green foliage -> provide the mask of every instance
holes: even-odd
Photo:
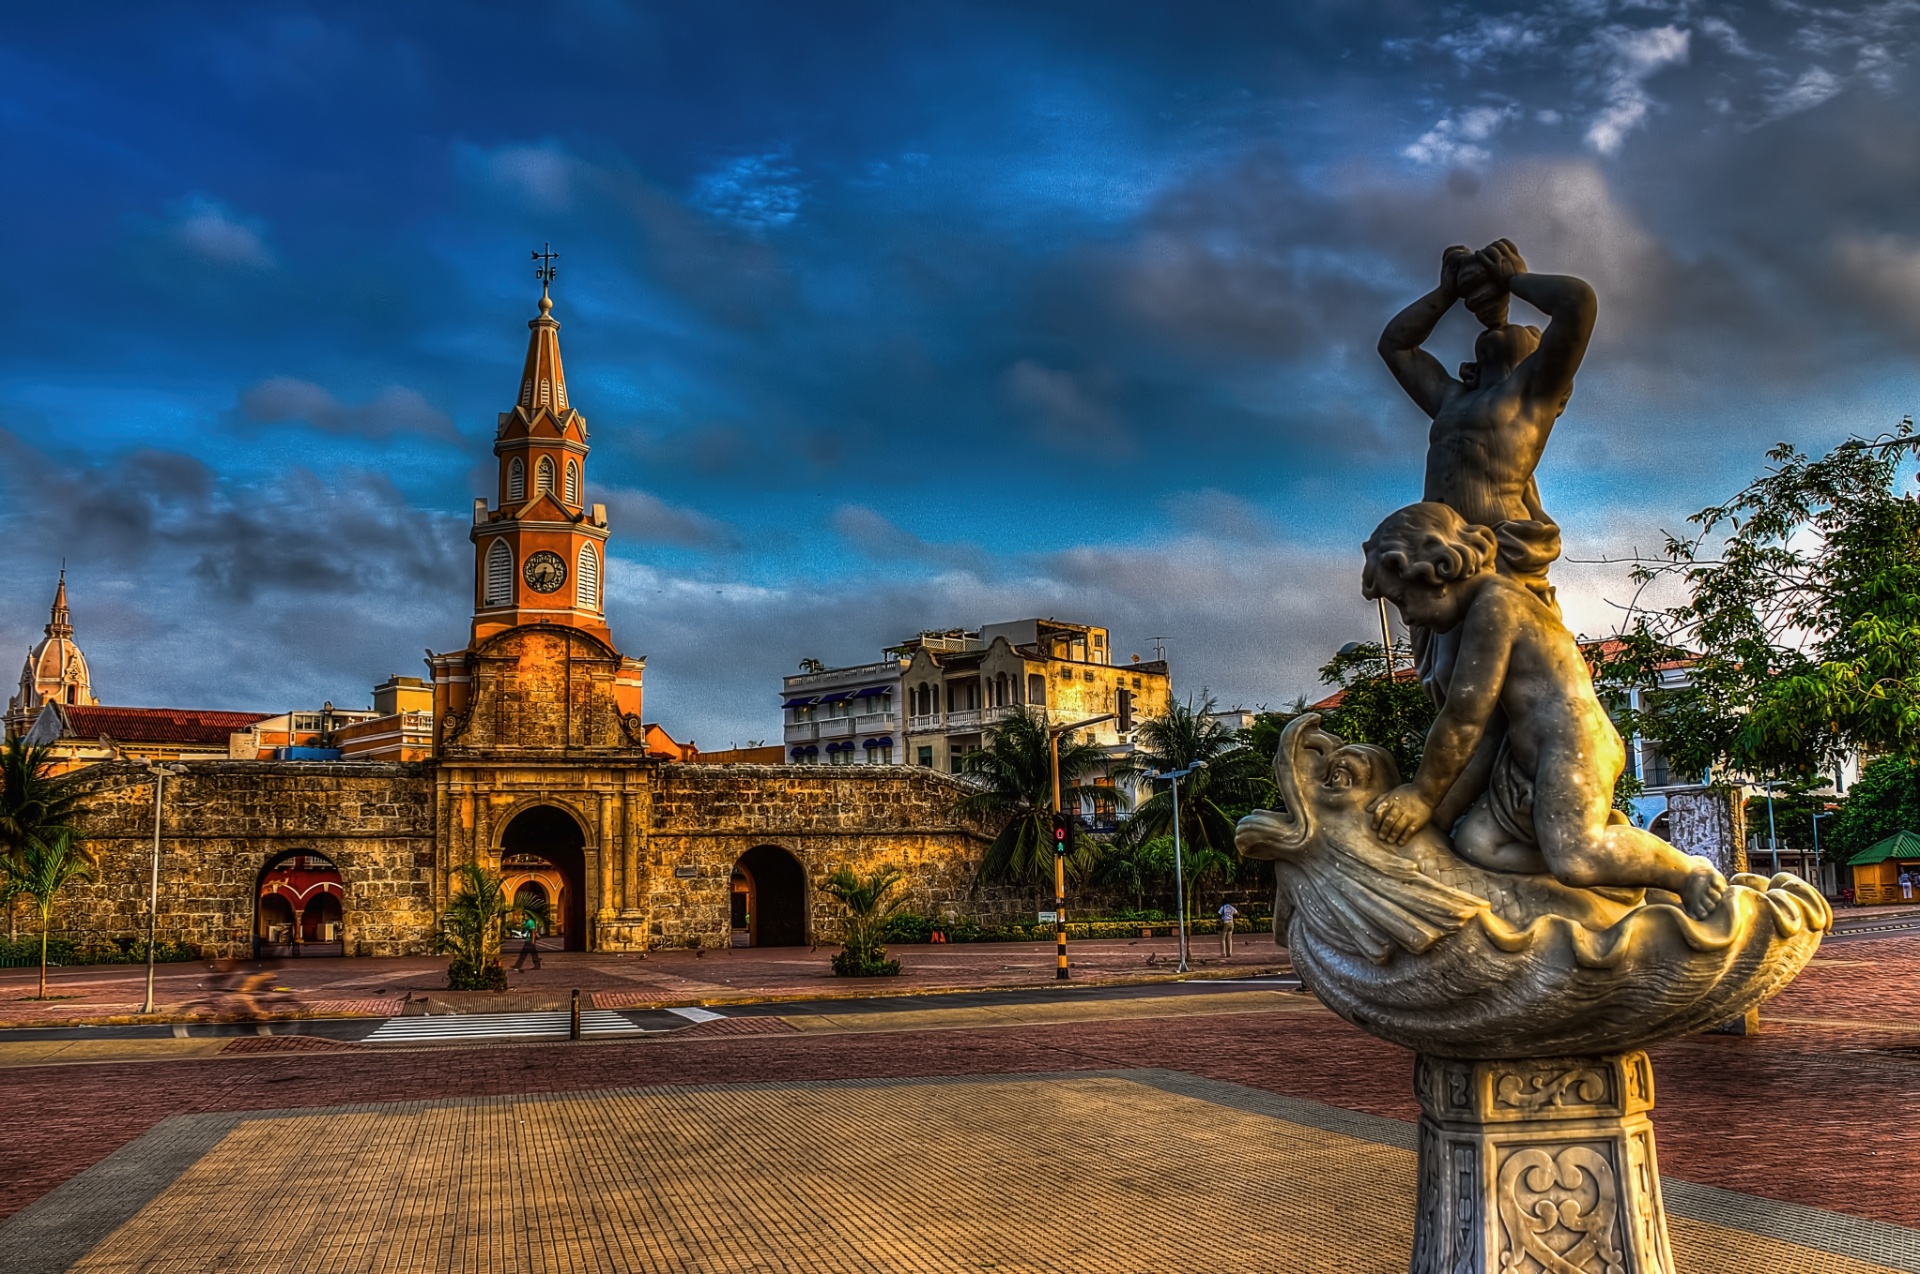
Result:
[[[81,825],[81,801],[77,789],[48,775],[54,757],[49,746],[29,747],[17,737],[0,748],[0,856],[9,857],[35,840],[50,840],[67,827],[78,831]]]
[[[1920,832],[1920,766],[1903,757],[1882,757],[1864,768],[1838,813],[1821,824],[1822,855],[1842,863],[1901,829]]]
[[[904,911],[890,917],[882,928],[881,941],[888,943],[925,944],[929,942],[936,926],[934,921],[923,915]]]
[[[1410,778],[1418,768],[1428,732],[1436,716],[1436,708],[1418,678],[1407,674],[1413,665],[1411,655],[1403,649],[1396,654],[1395,667],[1402,673],[1389,679],[1381,644],[1358,642],[1343,648],[1320,671],[1321,680],[1342,692],[1340,705],[1323,711],[1322,728],[1348,742],[1367,743],[1385,748],[1392,754],[1403,778]]]
[[[502,877],[474,861],[459,865],[453,873],[454,889],[434,941],[435,953],[449,955],[448,990],[505,990],[508,981],[500,963],[503,923],[509,912]]]
[[[1217,705],[1209,694],[1196,705],[1193,699],[1171,705],[1167,714],[1143,722],[1137,729],[1134,760],[1115,769],[1116,777],[1145,777],[1148,773],[1179,770],[1203,761],[1206,767],[1179,779],[1179,811],[1183,847],[1188,857],[1209,850],[1235,860],[1233,835],[1238,818],[1255,808],[1273,804],[1278,794],[1271,772],[1271,757],[1262,757],[1211,716]],[[1171,836],[1174,804],[1170,782],[1155,781],[1156,792],[1141,802],[1127,823],[1122,841],[1142,846],[1158,836]]]
[[[59,893],[74,880],[92,877],[95,867],[81,846],[76,826],[64,825],[46,835],[35,835],[14,849],[7,857],[7,874],[16,894],[30,898],[40,919],[40,970],[38,998],[45,1000],[50,920]]]
[[[1905,489],[1920,442],[1910,420],[1873,441],[1852,437],[1817,460],[1782,442],[1768,453],[1770,469],[1727,502],[1695,513],[1692,538],[1668,537],[1660,560],[1638,564],[1634,577],[1644,585],[1666,577],[1682,581],[1689,600],[1642,617],[1607,670],[1615,684],[1650,684],[1660,663],[1690,655],[1689,688],[1662,692],[1627,724],[1655,742],[1677,769],[1810,778],[1830,772],[1848,754],[1861,752],[1920,758],[1920,501]]]
[[[47,943],[48,967],[68,967],[121,964],[145,964],[147,956],[145,940],[128,937],[105,938],[99,935],[70,936],[50,936]],[[37,939],[8,940],[0,937],[0,967],[10,968],[29,967],[39,963],[41,942]],[[155,958],[158,963],[192,962],[200,958],[200,951],[192,945],[170,940],[163,940],[156,944]]]
[[[889,867],[861,877],[844,867],[835,871],[825,882],[825,890],[847,910],[841,951],[833,957],[832,966],[836,975],[861,977],[896,976],[900,970],[899,961],[887,959],[883,936],[888,924],[906,905],[906,897],[895,890],[904,878],[898,870]]]
[[[1051,830],[1053,771],[1045,714],[1023,709],[1008,718],[989,736],[986,747],[963,756],[960,771],[975,789],[954,804],[957,816],[980,819],[999,828],[982,861],[980,882],[1038,883],[1052,880],[1054,869]],[[1109,800],[1115,796],[1112,788],[1081,787],[1079,779],[1106,759],[1097,745],[1063,737],[1059,744],[1059,768],[1063,807],[1074,808],[1082,791],[1092,791]],[[1088,837],[1080,836],[1067,864],[1068,874],[1076,880],[1086,876],[1099,858],[1099,847]]]

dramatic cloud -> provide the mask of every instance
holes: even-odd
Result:
[[[450,418],[413,389],[390,385],[365,405],[345,405],[319,385],[289,377],[276,377],[248,388],[239,399],[241,418],[256,424],[304,423],[323,432],[379,439],[403,433],[414,433],[450,441],[459,438]]]
[[[1629,133],[1642,126],[1654,104],[1646,83],[1660,71],[1687,61],[1691,33],[1671,25],[1647,29],[1614,28],[1598,34],[1603,63],[1599,75],[1605,106],[1585,131],[1586,144],[1608,156],[1618,151]]]
[[[634,489],[607,489],[589,487],[589,500],[607,505],[609,525],[616,540],[615,551],[623,541],[641,544],[669,544],[695,548],[730,549],[739,545],[739,529],[694,509],[673,506],[650,492]]]

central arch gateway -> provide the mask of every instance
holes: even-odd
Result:
[[[550,910],[551,931],[567,950],[587,950],[588,940],[585,835],[574,815],[556,805],[538,804],[520,811],[504,826],[499,847],[504,890],[510,901],[522,890],[545,893]]]

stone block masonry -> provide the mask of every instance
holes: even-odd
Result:
[[[288,852],[308,849],[334,862],[344,882],[343,924],[349,954],[393,955],[425,951],[433,928],[434,778],[425,763],[191,762],[185,775],[168,778],[163,809],[159,935],[194,945],[210,956],[241,957],[252,955],[256,893],[265,867]],[[144,939],[153,841],[154,779],[142,766],[117,761],[88,768],[67,779],[85,793],[89,848],[96,858],[95,878],[69,886],[54,910],[54,930],[82,937]]]

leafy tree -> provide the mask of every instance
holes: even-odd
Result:
[[[435,952],[450,956],[447,987],[452,990],[504,990],[508,982],[500,961],[504,921],[510,909],[503,890],[503,877],[472,861],[457,866],[454,873],[454,892],[442,917],[442,926],[435,936]]]
[[[49,835],[32,837],[9,857],[8,874],[21,894],[31,898],[39,915],[41,929],[39,990],[37,999],[45,1000],[48,941],[51,914],[59,894],[73,880],[93,877],[94,865],[80,844],[77,829],[70,825],[59,827]]]
[[[1677,577],[1688,600],[1639,617],[1606,672],[1618,684],[1650,684],[1661,663],[1689,657],[1689,687],[1661,692],[1628,725],[1656,743],[1676,769],[1806,778],[1828,773],[1852,752],[1920,758],[1920,502],[1910,490],[1910,469],[1920,447],[1910,419],[1876,439],[1851,438],[1816,459],[1783,442],[1768,452],[1769,469],[1731,499],[1693,515],[1691,537],[1668,536],[1660,558],[1635,565],[1637,583]]]
[[[1389,679],[1381,644],[1357,642],[1342,648],[1320,671],[1322,682],[1340,690],[1340,704],[1322,711],[1322,728],[1348,742],[1367,743],[1383,747],[1393,755],[1403,777],[1411,777],[1418,767],[1437,710],[1418,678],[1412,674],[1413,660],[1404,647],[1395,652],[1396,675]]]
[[[1210,850],[1233,856],[1235,823],[1254,808],[1272,804],[1278,794],[1270,772],[1271,759],[1261,757],[1212,716],[1217,704],[1209,694],[1196,706],[1191,696],[1185,703],[1172,703],[1165,715],[1142,722],[1137,729],[1134,760],[1116,768],[1116,777],[1143,778],[1149,773],[1179,770],[1203,761],[1207,766],[1180,779],[1179,809],[1181,834],[1187,854]],[[1155,782],[1159,790],[1139,803],[1127,825],[1126,839],[1138,844],[1171,832],[1174,806],[1170,782]]]
[[[1045,715],[1023,708],[1003,722],[989,737],[986,746],[962,757],[961,774],[975,788],[953,805],[956,816],[978,818],[999,828],[984,857],[980,873],[981,881],[1041,882],[1051,880],[1054,871],[1051,832],[1053,770]],[[1059,767],[1063,806],[1073,809],[1083,791],[1111,798],[1112,790],[1079,784],[1081,777],[1104,762],[1104,753],[1094,744],[1063,737],[1059,743]],[[1066,868],[1077,878],[1089,872],[1100,851],[1087,837],[1079,837]]]
[[[843,867],[833,872],[823,887],[847,909],[841,951],[832,958],[833,971],[840,976],[896,976],[900,971],[899,961],[887,959],[883,941],[888,922],[906,906],[907,896],[894,891],[903,878],[898,869],[886,868],[862,877]]]
[[[1837,814],[1821,826],[1822,856],[1843,864],[1855,855],[1900,830],[1920,831],[1920,766],[1902,756],[1882,757],[1864,768]]]
[[[51,747],[30,746],[17,737],[0,746],[0,870],[7,871],[7,880],[0,884],[0,902],[7,906],[11,928],[14,904],[23,893],[8,866],[30,846],[52,840],[68,829],[80,834],[82,807],[78,790],[48,775],[54,759]]]
[[[1191,922],[1192,901],[1198,889],[1207,884],[1224,882],[1232,878],[1243,862],[1232,849],[1223,850],[1204,843],[1196,844],[1185,839],[1183,833],[1180,877],[1185,893],[1177,902]],[[1175,842],[1170,834],[1151,838],[1139,845],[1136,852],[1144,868],[1171,890],[1175,877],[1173,858]]]

